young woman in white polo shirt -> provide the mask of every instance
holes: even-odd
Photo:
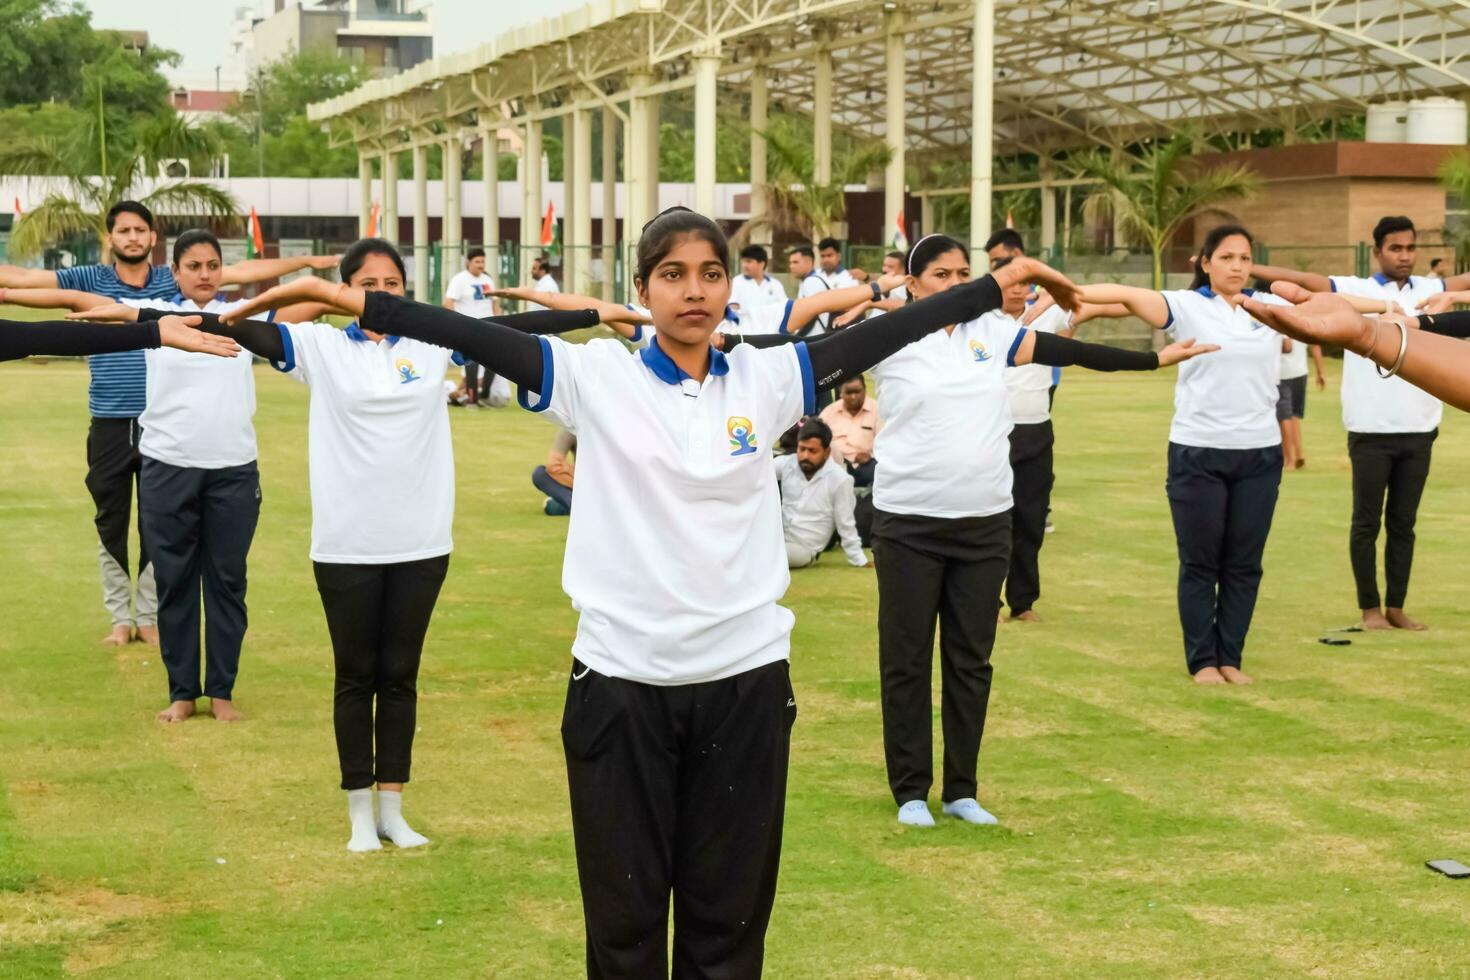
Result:
[[[1442,413],[1441,401],[1398,377],[1382,377],[1371,361],[1349,350],[1344,352],[1341,401],[1352,471],[1353,506],[1348,549],[1364,628],[1424,630],[1424,625],[1408,616],[1404,611],[1413,559],[1417,513],[1427,479]],[[1470,277],[1458,276],[1449,281],[1412,275],[1417,261],[1417,234],[1413,222],[1405,216],[1387,216],[1375,225],[1373,254],[1380,268],[1372,277],[1328,276],[1271,266],[1257,266],[1254,271],[1260,278],[1293,282],[1313,291],[1338,293],[1355,302],[1361,312],[1415,312],[1447,290],[1470,287]],[[1385,593],[1379,593],[1377,574],[1377,542],[1381,527],[1387,532],[1384,550]]]
[[[1168,451],[1167,490],[1179,552],[1178,603],[1187,668],[1197,683],[1251,683],[1240,667],[1262,574],[1262,556],[1274,514],[1283,467],[1280,428],[1276,419],[1281,357],[1287,341],[1239,307],[1241,297],[1252,296],[1265,305],[1285,302],[1269,294],[1249,291],[1253,238],[1240,226],[1224,225],[1211,230],[1203,243],[1192,289],[1161,292],[1123,285],[1089,285],[1082,290],[1086,301],[1123,303],[1135,316],[1175,337],[1220,345],[1221,353],[1183,366],[1179,371]]]
[[[995,823],[995,818],[977,803],[977,765],[992,672],[990,663],[1002,583],[1008,572],[1011,547],[1013,495],[1008,438],[1012,427],[1004,372],[1007,367],[1030,364],[1080,365],[1100,370],[1150,370],[1207,351],[1187,343],[1173,345],[1158,354],[1125,351],[1029,330],[1013,319],[983,316],[933,317],[929,334],[873,367],[885,424],[875,443],[873,547],[879,587],[879,645],[885,751],[889,781],[901,824],[933,826],[926,799],[933,782],[931,677],[936,622],[940,623],[944,747],[943,812],[971,823]],[[948,236],[932,235],[916,243],[908,258],[908,291],[918,302],[849,330],[879,326],[963,287],[970,274],[968,250]],[[1056,273],[1040,277],[1061,307],[1077,306],[1072,285]],[[1033,272],[1014,277],[1010,269],[1046,270],[1036,261],[1020,256],[991,273],[1010,282],[1040,278]],[[842,335],[811,344],[816,353]]]
[[[765,351],[741,344],[726,355],[710,347],[729,298],[728,244],[712,220],[678,208],[649,222],[638,245],[636,285],[657,329],[652,343],[636,352],[607,339],[576,346],[382,294],[343,288],[337,302],[359,314],[364,327],[460,350],[519,385],[521,403],[577,434],[578,496],[568,533],[563,584],[580,615],[562,727],[587,937],[587,968],[591,976],[669,976],[667,924],[671,891],[675,914],[674,975],[759,976],[779,865],[790,727],[797,711],[787,666],[793,615],[777,604],[789,583],[771,448],[778,435],[813,408],[818,387],[836,385],[947,321],[975,317],[1001,302],[992,277],[843,333],[810,350],[800,342]],[[1020,267],[1000,273],[1007,282],[1028,272]],[[1064,293],[1066,280],[1046,275]]]
[[[404,848],[429,843],[402,816],[402,791],[410,776],[416,717],[416,685],[424,639],[450,560],[455,478],[447,406],[440,393],[449,365],[463,360],[451,349],[365,329],[355,322],[342,331],[325,322],[272,324],[242,319],[253,311],[300,303],[324,306],[336,287],[320,279],[302,279],[267,292],[236,309],[231,324],[217,327],[311,389],[308,447],[313,520],[310,557],[331,636],[335,666],[334,727],[351,828],[349,851],[379,850],[381,836]],[[348,248],[341,261],[340,281],[358,290],[402,296],[407,273],[396,248],[381,239],[365,239]],[[574,329],[595,323],[590,314],[543,312],[505,318],[527,329]],[[376,818],[372,787],[377,784]]]

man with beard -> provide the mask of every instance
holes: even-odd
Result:
[[[151,564],[142,548],[135,582],[130,575],[128,540],[135,485],[141,469],[138,420],[146,404],[146,362],[143,350],[93,355],[88,360],[90,371],[89,403],[91,419],[87,442],[88,472],[85,483],[96,505],[95,522],[99,537],[99,564],[104,603],[113,624],[103,643],[121,646],[135,639],[157,645],[157,599]],[[118,299],[170,299],[179,292],[169,265],[153,265],[151,259],[157,238],[155,217],[144,204],[123,200],[109,209],[106,219],[112,263],[49,270],[0,265],[0,288],[62,289],[83,291]],[[221,285],[230,286],[272,279],[305,268],[335,268],[336,257],[307,256],[299,258],[248,260],[221,269]]]
[[[799,429],[796,453],[776,458],[776,469],[782,504],[782,521],[789,568],[800,568],[812,565],[828,546],[836,531],[849,561],[854,566],[865,567],[871,564],[863,551],[854,520],[855,497],[852,478],[831,455],[832,430],[818,418],[807,418]]]

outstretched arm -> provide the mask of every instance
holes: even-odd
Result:
[[[337,268],[341,258],[336,256],[299,256],[287,258],[267,259],[249,259],[226,266],[221,271],[221,285],[236,285],[249,284],[277,278],[305,269],[324,271]]]
[[[540,292],[524,287],[509,287],[490,291],[493,297],[509,298],[538,304],[550,310],[569,312],[596,311],[601,322],[628,339],[635,339],[639,334],[639,326],[651,325],[652,318],[624,306],[588,296],[561,292],[554,293]],[[510,318],[505,316],[495,316],[496,321],[508,323]]]
[[[1078,366],[1101,372],[1151,370],[1219,350],[1217,345],[1198,345],[1191,339],[1170,344],[1158,352],[1132,351],[1101,344],[1090,343],[1040,331],[1028,331],[1016,351],[1014,362],[1017,366],[1032,363],[1055,367]]]
[[[63,309],[79,312],[110,304],[112,301],[106,297],[82,291],[54,288],[0,288],[0,304],[7,303],[37,309]]]
[[[1079,288],[1080,298],[1084,304],[1124,308],[1127,313],[1138,317],[1155,328],[1163,328],[1170,320],[1170,310],[1162,294],[1154,290],[1118,284],[1089,284]]]
[[[1446,312],[1457,306],[1470,304],[1470,289],[1454,291],[1448,290],[1437,293],[1430,297],[1422,303],[1418,312],[1433,314]]]
[[[1330,278],[1320,274],[1291,269],[1286,267],[1254,264],[1250,274],[1252,278],[1273,282],[1285,282],[1294,284],[1313,292],[1333,292]]]
[[[873,300],[873,291],[870,283],[828,290],[794,300],[787,324],[787,333],[797,333],[818,317],[826,314],[847,311],[859,305]],[[906,277],[897,275],[884,275],[878,281],[880,291],[885,294],[902,285]]]
[[[168,316],[159,321],[131,324],[106,324],[63,321],[24,322],[0,321],[0,361],[35,355],[60,356],[80,356],[170,346],[185,350],[222,356],[235,356],[240,348],[229,338],[202,332],[190,325],[191,318]]]
[[[0,264],[0,287],[28,288],[33,289],[55,289],[59,287],[58,274],[53,270],[24,268],[12,265]]]
[[[1470,272],[1467,272],[1444,279],[1444,289],[1451,292],[1458,291],[1470,290]]]

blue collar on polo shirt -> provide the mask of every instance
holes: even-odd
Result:
[[[371,342],[371,340],[361,328],[355,319],[345,328],[344,332],[349,339],[360,342]],[[396,344],[401,338],[397,335],[388,335],[387,338],[390,346]]]
[[[1194,290],[1198,293],[1208,299],[1215,298],[1217,295],[1209,285],[1203,285]],[[1256,290],[1247,288],[1241,290],[1242,294],[1246,296],[1254,296]]]
[[[1387,286],[1395,282],[1381,272],[1374,273],[1371,278],[1381,286]],[[1413,276],[1409,276],[1406,280],[1403,285],[1398,288],[1407,288],[1412,286]]]
[[[639,355],[650,371],[663,382],[673,385],[691,377],[679,367],[660,348],[656,334],[648,345],[639,351]],[[711,346],[710,353],[710,374],[717,377],[726,375],[729,370],[728,361],[724,353]]]

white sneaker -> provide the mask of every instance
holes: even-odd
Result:
[[[973,798],[966,798],[944,803],[942,809],[943,814],[974,824],[989,825],[998,825],[998,819],[986,810]]]
[[[935,827],[935,821],[925,801],[921,800],[913,800],[902,805],[898,812],[898,820],[900,824],[911,826],[926,827]]]

